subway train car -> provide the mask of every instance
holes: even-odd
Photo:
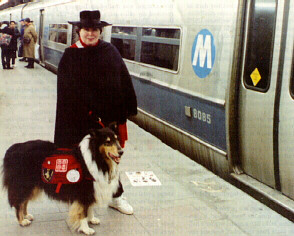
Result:
[[[289,212],[293,213],[294,185],[294,78],[293,56],[294,1],[286,0],[185,0],[154,0],[144,1],[128,0],[124,1],[110,0],[47,0],[20,5],[0,12],[0,21],[13,20],[29,17],[33,20],[39,35],[38,48],[40,64],[51,70],[56,71],[60,59],[65,48],[70,46],[77,38],[74,27],[67,20],[79,20],[79,11],[99,9],[104,20],[113,24],[105,28],[102,37],[116,46],[124,59],[132,77],[138,100],[139,114],[134,119],[140,126],[157,136],[164,142],[184,153],[192,159],[224,178],[248,186],[257,192],[284,206]]]

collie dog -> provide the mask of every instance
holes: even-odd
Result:
[[[52,199],[70,203],[69,217],[68,222],[72,230],[84,233],[90,235],[96,233],[93,229],[89,227],[88,222],[95,224],[99,224],[100,220],[94,216],[94,205],[105,206],[111,201],[119,186],[119,174],[118,167],[123,151],[115,134],[110,128],[101,128],[103,129],[91,130],[74,149],[58,149],[52,142],[38,140],[15,144],[10,147],[5,154],[3,166],[3,184],[8,192],[8,198],[10,206],[16,208],[16,216],[18,221],[21,226],[26,226],[31,224],[33,216],[27,212],[27,206],[29,201],[35,199],[39,193],[43,191]]]

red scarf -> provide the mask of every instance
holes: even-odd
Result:
[[[77,45],[80,41],[81,46],[84,48],[97,46],[99,42],[99,39],[95,45],[88,45],[83,42],[81,38],[79,38],[79,41],[69,47],[72,48],[79,48],[79,46]]]

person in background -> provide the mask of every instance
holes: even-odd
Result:
[[[31,69],[34,68],[35,49],[35,45],[37,41],[37,34],[35,29],[29,17],[24,20],[25,26],[25,28],[23,38],[23,57],[27,58],[28,62],[28,65],[24,67]]]
[[[137,114],[137,101],[130,75],[124,62],[117,49],[111,44],[99,39],[101,33],[104,27],[111,24],[104,21],[100,21],[100,11],[84,11],[80,12],[80,21],[76,22],[68,22],[78,27],[79,40],[69,48],[66,49],[59,63],[57,77],[57,102],[55,132],[54,142],[60,147],[72,147],[80,142],[90,129],[101,128],[98,119],[106,126],[112,126],[118,135],[122,148],[127,138],[126,120],[129,117]],[[113,199],[110,206],[125,214],[133,214],[133,209],[123,196],[123,188],[120,182],[118,192],[113,195]]]
[[[9,48],[11,41],[10,41],[9,45],[1,45],[1,58],[3,69],[14,69],[10,66],[11,54]],[[6,21],[2,23],[7,25],[5,27],[0,29],[0,33],[2,33],[10,35],[13,37],[14,35],[14,30],[9,27],[9,22]]]
[[[8,48],[9,48],[9,50],[11,61],[12,67],[14,67],[15,63],[17,47],[17,40],[19,36],[20,38],[20,33],[16,26],[16,22],[14,21],[10,21],[10,26],[8,27],[14,31],[14,34],[12,38]]]
[[[26,61],[28,60],[24,57],[23,57],[23,38],[25,26],[24,19],[21,19],[20,22],[21,26],[20,37],[20,45],[18,51],[18,57],[22,57],[24,58],[18,60],[21,61]]]

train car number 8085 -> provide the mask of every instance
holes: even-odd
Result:
[[[207,113],[201,111],[194,108],[193,111],[193,116],[194,118],[199,120],[203,122],[206,122],[207,124],[211,124],[211,114],[207,114]]]

